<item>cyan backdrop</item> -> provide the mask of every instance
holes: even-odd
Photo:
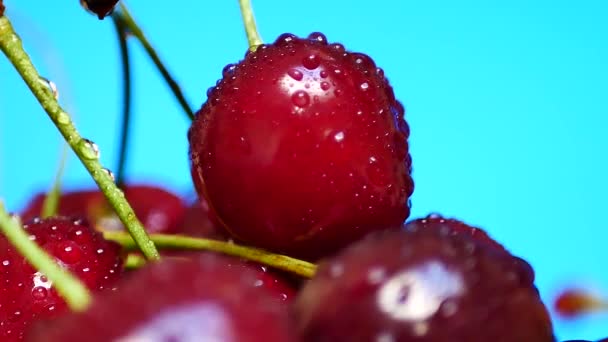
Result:
[[[350,49],[368,53],[385,71],[407,111],[406,117],[411,127],[411,147],[416,185],[412,218],[437,211],[485,228],[515,253],[529,260],[536,269],[538,286],[547,303],[566,285],[587,286],[608,295],[606,212],[608,134],[608,3],[604,1],[514,0],[506,2],[474,0],[380,1],[308,0],[300,3],[260,0],[253,3],[261,35],[269,42],[284,31],[302,35],[322,30],[331,41],[340,41]],[[111,20],[100,21],[82,11],[77,1],[5,1],[8,13],[40,71],[59,86],[62,104],[71,111],[82,134],[99,144],[102,164],[114,169],[117,149],[121,88],[117,46]],[[205,90],[219,78],[223,65],[240,60],[247,48],[237,1],[129,1],[131,10],[182,86],[191,105],[198,108],[205,99]],[[18,211],[34,192],[51,184],[60,151],[60,136],[7,61],[0,56],[0,195],[11,210]],[[158,182],[184,194],[193,193],[187,159],[187,120],[139,45],[132,40],[134,87],[134,133],[128,170],[129,180]],[[608,315],[603,314],[571,322],[555,319],[559,338],[598,338],[608,336]],[[91,184],[82,166],[72,157],[64,181],[71,187]]]

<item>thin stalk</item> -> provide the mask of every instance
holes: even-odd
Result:
[[[143,226],[136,216],[132,208],[126,200],[123,193],[115,184],[109,173],[105,171],[100,163],[97,147],[91,142],[82,138],[67,112],[61,108],[51,91],[40,81],[41,77],[27,54],[24,50],[20,39],[15,32],[7,16],[1,16],[0,21],[0,48],[15,68],[55,125],[97,184],[118,216],[121,220],[146,258],[154,260],[159,259],[159,254],[154,244],[149,238]]]
[[[53,216],[57,213],[60,203],[61,187],[61,183],[67,161],[68,155],[68,144],[62,144],[61,154],[59,163],[58,167],[52,187],[49,191],[45,197],[42,208],[41,217],[45,218]]]
[[[134,37],[138,39],[143,46],[148,55],[152,60],[173,93],[183,110],[190,120],[194,120],[194,114],[181,89],[169,72],[155,50],[145,36],[143,32],[131,15],[124,2],[120,2],[120,11],[116,11],[113,16],[118,16],[123,21],[125,26]]]
[[[91,300],[91,296],[88,290],[81,281],[69,272],[58,265],[51,256],[32,240],[30,240],[29,235],[23,228],[18,218],[10,215],[6,211],[2,202],[0,200],[0,229],[7,238],[11,244],[35,269],[42,273],[50,280],[57,291],[65,300],[69,307],[75,311],[82,311],[87,308]]]
[[[131,118],[131,95],[132,91],[131,72],[129,48],[127,42],[127,35],[125,25],[120,16],[116,15],[112,15],[112,17],[118,39],[122,69],[123,89],[122,126],[121,128],[118,159],[116,170],[116,184],[121,187],[124,185],[124,178],[128,152],[128,146]]]
[[[261,45],[263,42],[258,31],[252,7],[250,0],[239,0],[240,9],[242,16],[242,18],[247,37],[250,50],[253,51],[257,48],[257,46]]]
[[[233,256],[252,261],[308,278],[312,277],[316,269],[314,264],[287,256],[273,253],[257,248],[242,246],[230,242],[168,234],[150,234],[150,237],[160,249],[200,250],[211,251]],[[129,235],[118,231],[104,231],[103,234],[105,239],[117,242],[125,248],[128,249],[135,247],[133,241]]]

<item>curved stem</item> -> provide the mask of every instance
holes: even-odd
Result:
[[[240,10],[241,10],[242,18],[246,33],[250,50],[253,51],[260,45],[263,43],[258,31],[252,7],[250,0],[239,0]]]
[[[112,17],[116,32],[119,44],[120,54],[122,67],[123,89],[123,103],[121,135],[117,165],[115,172],[116,172],[116,184],[122,187],[124,184],[124,177],[128,151],[128,145],[131,117],[131,94],[132,90],[131,79],[130,56],[127,40],[125,25],[120,16],[112,14]]]
[[[278,254],[274,254],[261,249],[237,245],[230,242],[168,234],[151,234],[150,237],[159,248],[164,249],[198,250],[213,251],[233,256],[252,261],[302,276],[308,278],[312,277],[316,269],[314,264],[287,256]],[[123,232],[115,231],[104,231],[103,234],[105,239],[117,242],[127,249],[134,247],[133,240],[128,235]]]
[[[159,259],[159,254],[154,244],[149,238],[143,226],[136,216],[132,208],[125,199],[124,194],[116,185],[108,172],[104,171],[98,159],[98,152],[95,145],[80,136],[68,113],[63,110],[51,92],[40,81],[40,76],[29,57],[22,47],[21,41],[15,32],[8,18],[4,15],[0,20],[0,48],[18,72],[62,135],[95,181],[116,213],[123,223],[147,259]]]
[[[63,297],[70,308],[75,311],[82,311],[86,309],[91,300],[91,296],[88,290],[81,281],[69,272],[58,265],[51,256],[32,240],[30,240],[29,235],[23,228],[17,217],[12,217],[5,211],[3,203],[0,201],[0,229],[17,251],[37,270],[45,275],[53,284],[58,293]]]
[[[45,197],[42,207],[41,217],[45,218],[53,216],[57,213],[59,206],[60,202],[61,188],[61,182],[64,172],[65,166],[67,162],[68,152],[68,147],[66,143],[62,145],[61,155],[58,167],[53,185]]]
[[[120,2],[120,11],[116,11],[112,16],[118,16],[123,21],[125,26],[129,31],[134,36],[138,39],[168,85],[184,111],[190,120],[194,119],[194,114],[191,108],[187,102],[183,93],[176,81],[172,77],[154,49],[143,33],[141,29],[137,24],[124,4],[124,2]]]

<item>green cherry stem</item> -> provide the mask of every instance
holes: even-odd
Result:
[[[6,211],[2,202],[0,200],[0,228],[11,244],[34,268],[42,273],[52,282],[54,287],[73,311],[82,311],[86,309],[91,300],[91,296],[88,290],[79,279],[61,267],[55,262],[53,257],[49,255],[33,241],[22,227],[18,217],[9,215]]]
[[[120,137],[118,160],[116,170],[116,182],[118,186],[124,186],[124,180],[125,170],[128,152],[128,143],[130,130],[131,116],[131,97],[132,89],[129,47],[127,43],[127,34],[124,22],[120,16],[113,14],[112,18],[116,32],[119,45],[120,55],[122,67],[123,92],[122,124]]]
[[[308,278],[312,277],[316,269],[314,264],[287,256],[273,253],[257,248],[242,246],[230,242],[168,234],[151,234],[150,237],[160,249],[202,250],[211,251],[233,256],[252,261]],[[104,231],[103,234],[105,239],[117,242],[125,248],[129,249],[134,247],[133,241],[130,236],[122,232],[110,231]]]
[[[81,137],[67,112],[63,110],[47,86],[40,81],[41,77],[27,54],[24,50],[20,39],[15,32],[7,16],[1,16],[0,21],[0,48],[18,72],[69,145],[95,181],[118,216],[123,223],[146,258],[153,260],[159,259],[159,254],[154,244],[149,238],[143,226],[136,216],[132,208],[125,199],[124,194],[115,184],[110,174],[104,170],[99,161],[98,151],[93,143]]]
[[[58,166],[53,184],[51,188],[45,197],[42,207],[41,217],[46,218],[55,215],[58,211],[59,206],[60,202],[61,188],[61,183],[67,161],[68,155],[68,144],[62,144],[61,154]]]
[[[260,45],[263,43],[257,28],[253,11],[252,6],[250,0],[239,0],[240,9],[242,16],[242,18],[246,33],[250,50],[253,51]]]
[[[185,97],[180,87],[171,75],[150,43],[145,36],[143,32],[131,15],[128,9],[124,4],[124,2],[120,2],[120,10],[115,12],[113,16],[121,19],[124,23],[125,28],[136,38],[140,41],[149,57],[150,57],[173,93],[183,110],[190,120],[194,120],[194,114]]]

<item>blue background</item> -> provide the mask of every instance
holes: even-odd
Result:
[[[309,0],[297,3],[258,0],[254,5],[260,32],[268,42],[286,30],[302,36],[317,30],[355,50],[369,54],[385,71],[407,111],[406,117],[411,127],[411,147],[416,185],[412,218],[436,211],[482,227],[537,269],[537,283],[546,302],[566,285],[588,286],[608,297],[606,211],[608,138],[604,131],[608,124],[608,5],[605,1],[517,0],[507,1],[345,1]],[[117,149],[121,88],[117,46],[111,20],[99,21],[82,11],[76,0],[51,2],[6,0],[8,13],[40,71],[59,85],[62,103],[73,115],[82,134],[99,144],[102,164],[114,169]],[[237,1],[175,1],[168,7],[132,0],[130,9],[181,85],[193,107],[198,108],[206,98],[205,91],[219,78],[223,65],[241,59],[247,47]],[[7,61],[0,60],[0,195],[11,210],[18,211],[33,193],[50,186],[60,153],[60,136]],[[135,126],[128,172],[131,180],[159,182],[183,194],[193,193],[188,168],[186,131],[189,123],[137,42],[132,40]],[[597,315],[572,322],[555,321],[559,338],[598,338],[608,336],[608,315]],[[92,184],[82,166],[72,157],[64,181],[71,187]]]

